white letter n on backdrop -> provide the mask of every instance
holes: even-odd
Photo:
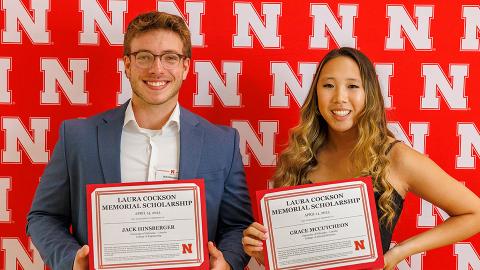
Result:
[[[387,5],[387,16],[389,19],[389,35],[386,39],[385,49],[390,50],[405,50],[405,37],[401,34],[402,30],[413,46],[417,50],[432,50],[432,39],[430,36],[430,24],[433,17],[433,6],[421,5],[423,6],[416,5],[414,8],[414,15],[417,19],[417,26],[403,5]]]
[[[460,152],[456,159],[456,168],[467,169],[476,169],[476,159],[480,157],[480,133],[474,123],[457,123],[457,134],[460,138]],[[476,153],[476,157],[474,156],[474,152]]]
[[[419,152],[425,154],[426,140],[427,135],[428,137],[429,131],[429,123],[413,122],[409,123],[409,135],[405,132],[403,128],[399,122],[390,121],[387,123],[387,127],[394,135],[394,136]],[[410,135],[413,138],[410,141]]]
[[[60,98],[59,91],[57,91],[57,83],[66,95],[67,98],[70,103],[76,105],[87,105],[88,101],[88,94],[86,88],[85,77],[88,70],[88,59],[69,59],[69,70],[72,74],[72,80],[61,64],[57,59],[51,59],[43,58],[41,61],[41,68],[44,74],[44,88],[41,92],[41,104],[60,104]]]
[[[310,37],[310,48],[314,48],[329,49],[329,38],[327,35],[327,29],[332,36],[335,42],[339,46],[346,46],[356,48],[357,39],[354,33],[354,24],[358,11],[358,5],[354,4],[339,4],[338,9],[339,17],[341,17],[341,23],[338,22],[337,18],[327,4],[311,4],[310,11],[313,18],[313,36]]]
[[[83,14],[83,25],[82,32],[80,32],[80,44],[99,44],[99,35],[94,26],[97,25],[105,36],[107,41],[111,45],[123,45],[124,15],[127,9],[127,0],[109,0],[107,10],[111,15],[111,19],[107,17],[106,13],[100,5],[97,0],[80,0],[80,10]]]
[[[234,12],[237,18],[237,31],[233,38],[233,47],[253,47],[252,35],[250,34],[250,30],[256,34],[263,48],[280,48],[280,37],[278,33],[278,21],[281,14],[281,3],[262,3],[262,15],[266,18],[263,22],[260,16],[251,3],[246,3],[234,2]]]
[[[11,212],[8,208],[8,191],[11,190],[11,178],[4,177],[0,177],[0,224],[3,223],[11,222]]]
[[[0,58],[0,104],[12,104],[11,91],[9,88],[9,80],[8,73],[11,69],[11,58]]]
[[[241,106],[241,97],[239,93],[239,83],[238,78],[241,73],[242,66],[242,62],[228,61],[221,62],[222,68],[222,75],[223,73],[225,78],[224,80],[211,61],[194,61],[194,71],[197,75],[197,90],[194,96],[194,106],[204,106],[208,107],[213,106],[213,96],[210,92],[211,89],[217,96],[224,107],[237,107]]]
[[[261,167],[270,167],[276,165],[277,157],[274,150],[275,142],[275,136],[278,132],[278,121],[259,121],[260,139],[258,137],[255,131],[248,121],[232,121],[232,127],[238,130],[240,137],[239,146],[244,166],[250,166],[251,164],[250,154],[247,153],[247,143],[252,151],[256,159]]]
[[[317,65],[316,63],[306,63],[298,62],[298,77],[296,76],[288,62],[271,62],[270,67],[271,71],[270,72],[274,79],[273,84],[273,93],[270,97],[270,107],[290,107],[290,97],[287,93],[287,88],[292,95],[292,96],[298,107],[302,106],[308,94],[310,87],[311,86]]]
[[[29,238],[29,248],[31,255],[26,250],[18,238],[11,238],[3,237],[0,244],[1,248],[4,252],[4,256],[5,260],[4,262],[5,270],[16,270],[18,265],[25,270],[44,270],[45,266],[38,251],[34,246]]]
[[[157,10],[182,17],[186,22],[190,31],[191,37],[191,42],[193,47],[204,47],[204,35],[201,31],[202,26],[201,20],[203,15],[205,11],[205,1],[185,1],[185,12],[189,16],[184,16],[181,12],[177,5],[174,1],[157,1]]]
[[[46,27],[46,15],[50,7],[50,0],[31,0],[31,7],[33,10],[34,17],[33,18],[21,0],[2,0],[2,8],[5,12],[4,17],[5,29],[2,33],[2,43],[22,43],[21,38],[21,33],[18,26],[21,24],[26,32],[32,43],[45,44],[50,44],[50,33]]]
[[[469,68],[468,64],[451,64],[449,68],[449,77],[452,77],[452,83],[448,80],[446,75],[438,64],[422,64],[422,76],[425,80],[424,96],[421,99],[421,109],[433,109],[437,110],[440,109],[439,98],[437,94],[437,90],[439,91],[451,110],[456,110],[460,109],[464,110],[467,109],[467,98],[465,95],[465,81],[468,76]]]
[[[461,51],[476,51],[480,50],[480,42],[478,36],[480,29],[480,6],[462,6],[462,16],[465,21],[465,31],[464,36],[461,40]]]
[[[461,270],[466,269],[464,270],[471,269],[480,269],[480,257],[474,247],[471,243],[458,243],[454,244],[454,254],[457,258],[457,265],[456,269]]]
[[[49,151],[46,150],[46,133],[49,129],[49,118],[30,118],[30,128],[32,135],[23,124],[19,118],[15,117],[1,117],[1,127],[5,134],[5,148],[2,152],[2,156],[1,163],[21,163],[22,161],[20,152],[18,148],[19,144],[22,145],[27,155],[32,163],[44,163],[48,162],[49,156]]]

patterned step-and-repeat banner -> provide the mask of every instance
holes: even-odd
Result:
[[[288,130],[297,123],[299,108],[306,96],[318,61],[331,49],[340,46],[356,47],[366,53],[374,62],[382,88],[388,113],[389,127],[405,143],[430,157],[449,173],[475,192],[480,195],[479,175],[476,167],[480,154],[480,44],[480,5],[475,1],[350,1],[235,1],[78,0],[74,1],[29,0],[0,0],[0,269],[44,269],[44,264],[25,232],[26,217],[34,192],[57,139],[59,123],[64,119],[89,116],[125,102],[132,93],[124,73],[122,59],[122,42],[126,24],[140,12],[156,9],[178,14],[184,17],[192,33],[193,55],[191,71],[181,90],[181,104],[214,122],[235,127],[240,132],[242,153],[252,198],[257,190],[266,188],[279,154],[286,143]],[[480,269],[480,235],[447,247],[414,255],[399,264],[398,269]],[[444,221],[449,216],[438,207],[408,194],[403,213],[394,235],[394,242],[398,242]]]

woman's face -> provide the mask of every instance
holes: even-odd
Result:
[[[329,132],[344,133],[352,130],[356,125],[358,117],[365,107],[365,93],[361,77],[359,68],[355,61],[348,57],[344,56],[340,56],[330,60],[324,65],[319,77],[317,85],[317,91],[319,111],[329,126]]]

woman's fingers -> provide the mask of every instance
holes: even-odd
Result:
[[[258,230],[265,233],[267,232],[267,228],[261,224],[257,222],[254,222],[250,225],[252,226]]]
[[[266,240],[268,235],[267,236],[267,231],[265,227],[262,225],[256,222],[254,222],[246,229],[245,229],[243,233],[244,237],[248,237],[257,239],[262,240]]]
[[[263,240],[266,240],[268,236],[268,232],[265,226],[259,223],[253,222],[248,228],[244,230],[243,234],[242,243],[244,250],[249,256],[256,258],[259,262],[263,264]]]
[[[250,245],[251,246],[263,246],[263,242],[259,240],[246,236],[245,236],[242,238],[242,242],[244,246]]]

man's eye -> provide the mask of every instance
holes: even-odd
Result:
[[[149,54],[145,53],[140,53],[142,54],[137,54],[137,60],[142,61],[147,61],[153,58],[153,56]]]
[[[176,55],[165,55],[164,58],[166,61],[171,62],[176,62],[178,60],[178,56]]]
[[[141,60],[145,60],[149,58],[146,56],[139,56],[138,59]]]

